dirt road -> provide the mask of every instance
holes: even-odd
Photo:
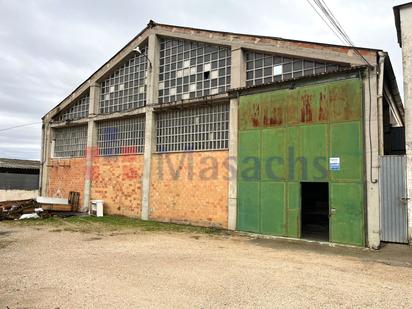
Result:
[[[400,248],[398,253],[381,254],[357,249],[346,249],[276,240],[257,240],[246,237],[197,233],[157,232],[125,230],[119,232],[107,231],[80,233],[47,226],[23,226],[0,222],[0,308],[157,308],[161,307],[190,308],[314,307],[412,307],[412,269],[409,261],[412,250],[407,247]],[[399,259],[390,256],[399,254]]]

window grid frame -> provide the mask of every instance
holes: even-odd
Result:
[[[159,82],[158,99],[159,103],[168,103],[183,100],[199,98],[206,96],[224,93],[230,88],[231,82],[231,47],[201,42],[170,38],[160,38],[159,73]]]
[[[88,92],[86,95],[85,95],[79,99],[66,110],[62,112],[57,116],[56,120],[59,121],[76,120],[80,119],[87,118],[89,114],[89,110],[90,96]]]
[[[146,106],[147,92],[148,66],[147,55],[148,50],[147,46],[141,47],[141,54],[133,51],[134,55],[127,60],[118,68],[112,72],[108,78],[101,82],[101,91],[99,99],[99,107],[98,109],[100,114],[107,114],[126,111]]]
[[[227,150],[229,141],[229,104],[225,103],[223,104],[207,105],[164,111],[156,114],[156,153],[187,152],[221,150]]]
[[[293,57],[274,54],[267,54],[256,51],[248,50],[245,51],[246,73],[246,86],[250,86],[259,85],[272,82],[277,82],[290,80],[296,78],[335,71],[347,67],[338,64],[325,61]],[[282,66],[281,74],[275,74],[275,66]]]
[[[98,155],[104,157],[137,154],[142,154],[144,151],[145,127],[145,115],[139,115],[133,117],[109,120],[100,122],[97,123],[97,139]]]
[[[53,129],[54,141],[53,158],[68,158],[85,157],[87,144],[87,125],[83,125],[79,126],[76,126],[60,128]]]

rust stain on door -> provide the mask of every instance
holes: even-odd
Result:
[[[284,122],[284,111],[283,106],[285,103],[285,99],[283,95],[280,96],[276,94],[277,95],[273,94],[265,98],[266,100],[262,102],[264,107],[263,112],[263,127],[272,127],[281,126]]]
[[[299,124],[311,124],[333,122],[351,121],[360,119],[361,115],[361,88],[359,82],[355,80],[350,80],[310,86],[291,90],[280,90],[246,96],[241,98],[241,107],[239,111],[239,127],[241,130],[284,126],[287,121],[288,126]]]
[[[304,94],[300,97],[301,103],[301,111],[300,109],[301,117],[301,122],[303,123],[307,123],[312,122],[312,95],[308,94]]]
[[[332,109],[332,121],[349,121],[356,120],[360,119],[361,115],[361,104],[360,99],[361,97],[359,84],[351,82],[346,82],[348,83],[331,85],[329,89],[330,97],[330,105]]]
[[[323,92],[321,91],[319,95],[319,108],[318,119],[320,122],[329,120],[328,119],[328,104],[329,106],[328,98],[327,94],[323,91]]]

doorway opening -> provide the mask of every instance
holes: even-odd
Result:
[[[329,188],[328,183],[314,182],[301,182],[301,237],[307,239],[322,241],[329,241]]]

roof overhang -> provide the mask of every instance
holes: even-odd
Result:
[[[300,78],[289,79],[285,81],[279,81],[267,83],[263,84],[237,88],[229,90],[228,92],[232,97],[236,97],[239,95],[246,95],[258,93],[264,91],[268,91],[284,89],[293,89],[304,85],[318,83],[323,83],[327,81],[333,80],[334,81],[340,78],[350,78],[359,77],[362,72],[367,69],[367,65],[362,65],[338,70],[329,72],[299,77]]]
[[[412,2],[407,2],[409,3],[406,3],[396,6],[393,7],[394,16],[395,20],[395,24],[397,33],[397,38],[399,46],[402,47],[402,39],[401,35],[402,35],[401,29],[400,12],[401,9],[410,6],[412,6]]]
[[[384,72],[384,84],[388,86],[387,87],[395,104],[396,108],[398,111],[403,123],[404,123],[404,119],[405,113],[401,95],[400,94],[396,78],[391,61],[389,55],[385,51]]]
[[[355,67],[363,64],[363,60],[356,54],[354,48],[346,46],[286,39],[275,37],[244,34],[200,29],[156,23],[154,21],[150,21],[145,28],[128,43],[118,52],[69,95],[42,118],[44,122],[48,122],[56,115],[67,107],[86,92],[91,86],[99,82],[128,57],[130,56],[134,48],[144,43],[150,35],[154,34],[159,36],[176,38],[230,46],[234,48],[251,49],[259,52],[280,54],[316,60],[322,60],[332,62],[339,64],[348,64]],[[379,50],[367,48],[355,47],[368,61],[374,65],[376,64],[376,55]]]

